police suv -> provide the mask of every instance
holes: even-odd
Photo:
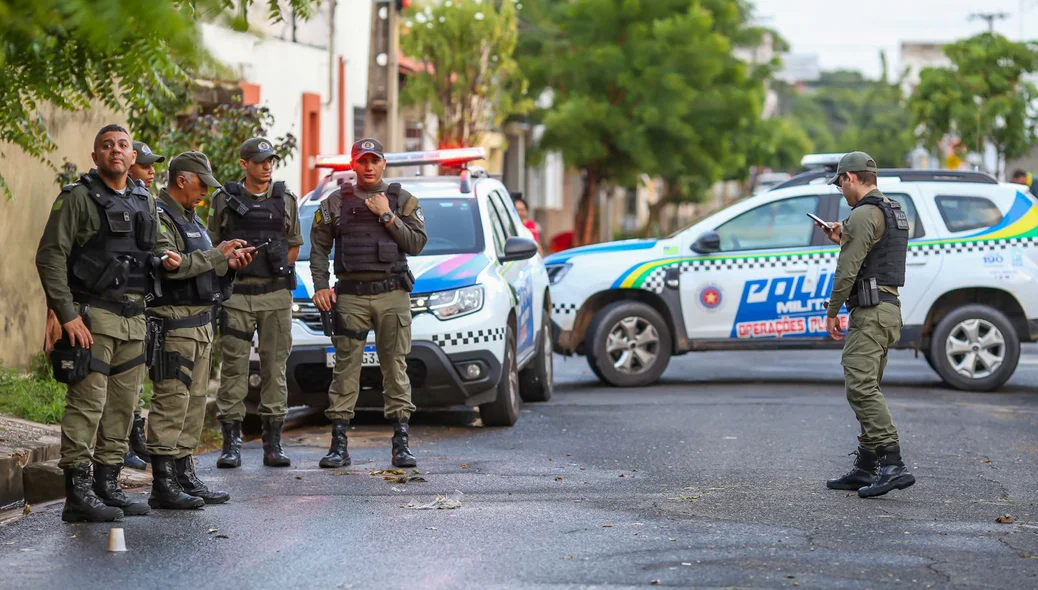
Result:
[[[483,424],[492,426],[511,425],[518,419],[520,402],[548,401],[553,391],[553,377],[548,276],[530,231],[523,226],[506,187],[479,169],[469,165],[459,176],[386,177],[386,183],[397,182],[420,200],[429,241],[419,256],[408,256],[408,264],[417,281],[411,293],[412,349],[406,360],[415,404],[419,409],[478,406]],[[356,180],[347,156],[318,156],[316,165],[334,170],[315,190],[300,200],[300,217],[305,240],[296,263],[297,287],[294,293],[292,333],[293,348],[286,367],[290,405],[327,406],[335,354],[329,337],[324,335],[320,314],[312,302],[313,286],[309,265],[310,244],[309,232],[317,206],[343,182]],[[387,166],[458,165],[485,158],[483,147],[386,154]],[[382,377],[371,331],[364,352],[358,408],[382,408]],[[249,399],[258,400],[258,356],[253,352]]]
[[[603,381],[616,386],[641,386],[657,381],[672,355],[701,350],[771,349],[841,347],[825,331],[826,300],[831,290],[839,251],[811,221],[809,212],[825,220],[846,220],[851,209],[836,188],[826,184],[842,154],[807,155],[801,163],[810,169],[767,191],[734,204],[664,239],[614,242],[562,251],[545,259],[551,281],[552,320],[556,351],[584,355],[593,371]],[[897,348],[918,350],[947,385],[963,390],[986,391],[1000,387],[1011,377],[1019,361],[1020,343],[1038,340],[1038,202],[1020,185],[999,182],[983,172],[967,171],[887,169],[879,171],[879,190],[902,205],[911,226],[905,286],[900,289],[904,327]],[[839,316],[846,328],[846,307]]]

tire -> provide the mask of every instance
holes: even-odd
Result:
[[[605,383],[619,387],[632,387],[645,386],[656,382],[668,365],[672,352],[672,339],[669,327],[661,315],[653,308],[643,303],[634,301],[620,301],[611,304],[599,311],[592,320],[585,343],[588,363],[594,373]],[[643,335],[652,340],[640,346],[630,340],[632,335],[636,338]],[[611,339],[615,349],[610,353],[609,348]],[[634,354],[633,350],[643,350],[643,355]]]
[[[1015,329],[1006,316],[996,309],[985,305],[973,304],[955,309],[939,322],[931,338],[929,357],[935,369],[945,383],[954,388],[966,391],[991,391],[1002,386],[1014,373],[1020,359],[1020,342]],[[951,348],[957,341],[960,345],[955,349]],[[977,355],[978,351],[985,352],[984,356]],[[973,359],[970,366],[970,355]]]
[[[485,426],[513,426],[518,419],[520,403],[518,370],[515,350],[516,346],[515,330],[509,325],[506,330],[506,338],[505,357],[503,362],[501,379],[496,389],[497,395],[494,401],[479,405],[481,420]]]
[[[542,326],[540,332],[540,342],[534,358],[527,367],[519,373],[519,391],[523,402],[545,402],[551,399],[553,391],[553,356],[552,333],[549,313],[545,309],[542,313]]]

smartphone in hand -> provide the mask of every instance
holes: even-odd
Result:
[[[812,213],[807,213],[807,216],[826,229],[826,230],[830,231],[834,228],[830,223],[823,220]]]

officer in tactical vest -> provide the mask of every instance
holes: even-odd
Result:
[[[841,159],[835,177],[828,182],[838,186],[853,211],[844,222],[820,226],[831,240],[841,246],[832,292],[827,307],[826,329],[834,340],[842,340],[844,335],[837,315],[845,303],[849,311],[846,340],[842,354],[847,397],[861,428],[854,466],[845,476],[827,481],[827,488],[843,490],[856,490],[861,498],[883,495],[894,489],[905,489],[916,482],[902,461],[898,435],[880,386],[887,359],[887,351],[900,339],[902,320],[898,290],[905,282],[909,222],[899,203],[884,196],[877,188],[878,169],[874,160],[864,152],[851,152]]]
[[[147,503],[131,501],[117,484],[145,367],[145,300],[158,293],[160,268],[172,271],[179,267],[180,257],[157,227],[155,203],[143,189],[128,179],[127,170],[134,162],[131,136],[123,127],[110,124],[97,132],[92,155],[96,168],[63,189],[55,201],[37,251],[36,263],[48,304],[62,325],[63,335],[50,354],[56,380],[68,384],[59,463],[65,474],[66,501],[61,518],[67,522],[116,520],[124,515],[140,515],[148,513]]]
[[[134,418],[129,440],[129,448],[124,458],[124,465],[132,469],[145,470],[150,459],[146,448],[145,429],[145,420],[142,416],[143,404],[143,386],[138,394],[138,403],[134,414]],[[133,141],[133,149],[136,155],[136,162],[130,166],[128,173],[131,179],[150,193],[155,177],[155,164],[165,162],[165,156],[154,154],[148,145],[140,141]]]
[[[255,249],[253,262],[236,273],[232,297],[224,302],[220,320],[222,365],[220,385],[217,398],[218,418],[222,424],[223,450],[217,462],[219,468],[234,468],[241,465],[241,424],[246,412],[244,401],[248,391],[249,357],[253,335],[258,329],[261,385],[259,411],[263,426],[264,466],[288,467],[291,461],[282,450],[281,433],[287,409],[286,363],[291,350],[291,319],[292,293],[296,285],[294,264],[303,240],[298,215],[297,197],[286,188],[284,182],[272,182],[272,171],[277,157],[270,142],[263,138],[252,138],[240,147],[240,165],[246,174],[239,182],[228,182],[214,194],[208,222],[209,236],[214,243],[239,238]]]
[[[388,185],[381,179],[386,165],[382,144],[372,139],[363,139],[352,145],[351,158],[358,184],[345,183],[322,202],[314,217],[311,233],[311,268],[315,293],[313,300],[326,319],[326,333],[331,336],[336,349],[333,379],[329,392],[330,402],[326,415],[332,422],[332,441],[328,454],[320,460],[320,467],[333,468],[352,464],[347,449],[347,431],[358,397],[363,352],[369,329],[374,328],[378,358],[383,375],[384,415],[394,423],[392,464],[399,467],[413,467],[417,462],[408,447],[408,420],[415,408],[411,400],[411,386],[406,371],[406,356],[411,347],[410,291],[415,283],[405,256],[420,254],[427,242],[422,211],[416,198],[395,183]],[[336,252],[334,267],[337,280],[334,290],[330,287],[328,263],[333,244]]]
[[[182,257],[181,267],[164,282],[162,295],[149,304],[148,321],[156,338],[152,347],[151,377],[154,387],[148,423],[148,449],[153,467],[154,481],[149,503],[152,508],[187,509],[226,502],[230,497],[227,492],[210,490],[197,476],[193,459],[203,428],[211,363],[214,305],[230,297],[234,272],[249,263],[253,249],[246,247],[244,240],[230,239],[214,248],[194,209],[211,188],[219,188],[207,157],[199,152],[185,152],[173,158],[169,166],[169,185],[159,193],[157,206],[160,228],[167,234]]]

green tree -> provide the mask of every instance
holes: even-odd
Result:
[[[233,9],[232,22],[236,28],[245,29],[247,10],[256,0],[103,0],[0,0],[0,30],[4,31],[0,46],[0,142],[12,145],[53,166],[47,155],[56,148],[40,108],[47,103],[68,112],[87,109],[97,100],[112,108],[129,112],[131,120],[159,125],[177,115],[168,109],[168,102],[176,99],[176,84],[185,84],[190,72],[208,59],[193,23],[202,18],[216,18]],[[320,0],[291,0],[287,3],[270,0],[264,3],[273,21],[281,20],[285,5],[301,18],[310,16]],[[0,191],[12,197],[5,181],[0,176]]]
[[[749,3],[733,0],[656,0],[650,1],[580,0],[565,2],[524,2],[520,63],[538,89],[551,88],[552,106],[537,114],[536,121],[544,125],[542,148],[560,151],[568,164],[582,171],[583,184],[575,219],[575,246],[594,241],[599,191],[610,186],[634,186],[642,174],[663,178],[671,188],[667,199],[686,194],[686,187],[718,180],[742,156],[740,135],[759,117],[767,69],[756,70],[733,55],[734,47],[751,43],[760,32],[747,26]]]
[[[995,146],[998,158],[997,170],[1001,168],[1005,160],[1025,155],[1036,143],[1036,120],[1038,116],[1033,106],[1038,98],[1038,88],[1025,77],[1038,70],[1038,43],[1012,42],[999,34],[982,33],[946,46],[944,50],[952,62],[951,67],[928,67],[920,71],[920,82],[913,92],[910,102],[914,122],[921,130],[921,138],[927,148],[936,149],[947,136],[957,137],[967,146],[981,151],[985,142]]]
[[[421,62],[425,67],[408,80],[401,97],[404,103],[427,105],[439,121],[437,142],[442,148],[479,144],[481,133],[501,123],[510,116],[524,113],[532,107],[532,101],[525,97],[526,80],[513,56],[518,37],[517,8],[512,0],[497,4],[475,0],[456,0],[449,2],[429,0],[416,4],[404,14],[405,21],[401,36],[402,53]]]

